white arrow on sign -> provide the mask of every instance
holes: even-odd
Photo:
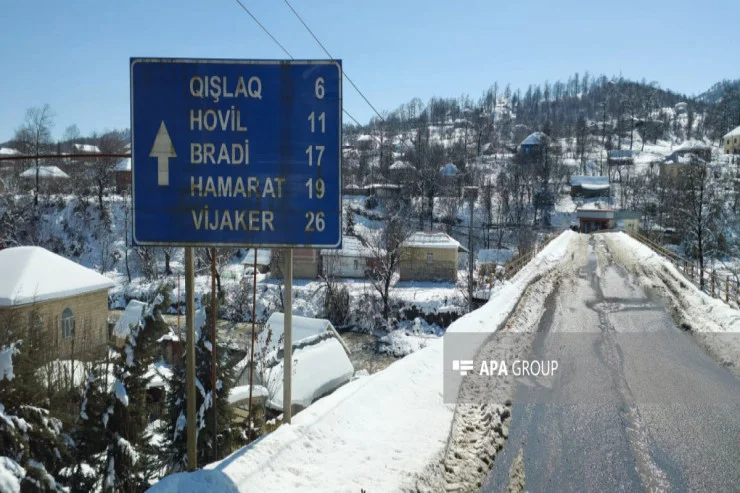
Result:
[[[169,186],[169,166],[168,164],[169,158],[177,158],[176,154],[164,122],[162,121],[156,136],[154,143],[150,152],[150,157],[156,157],[158,161],[158,186]]]

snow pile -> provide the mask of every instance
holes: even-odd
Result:
[[[249,399],[250,391],[250,386],[248,385],[233,387],[230,391],[228,399],[229,403],[232,404]],[[264,398],[268,396],[268,390],[262,386],[256,385],[252,387],[252,398]]]
[[[436,325],[429,325],[422,319],[417,317],[413,322],[401,322],[399,329],[392,331],[378,340],[379,344],[378,353],[387,354],[397,357],[403,357],[424,348],[432,341],[442,336],[445,330]]]
[[[397,491],[407,485],[445,450],[454,414],[454,406],[443,402],[442,393],[443,348],[441,339],[436,339],[423,349],[370,376],[355,379],[296,415],[290,425],[282,425],[275,432],[201,471],[176,474],[165,478],[149,491],[156,493],[186,493],[217,490],[226,492],[279,491],[324,492],[362,490],[384,492]],[[565,232],[554,240],[511,280],[495,290],[488,304],[455,322],[448,331],[494,331],[503,323],[530,282],[559,263],[575,233]]]
[[[136,327],[139,323],[143,316],[143,312],[147,306],[147,303],[135,300],[131,300],[126,307],[124,312],[114,326],[113,333],[117,338],[124,339],[129,336],[132,327]]]
[[[18,351],[14,344],[4,347],[0,350],[0,381],[6,379],[9,381],[13,380],[14,376],[12,358]]]
[[[0,491],[7,493],[20,493],[20,483],[26,474],[26,470],[16,462],[8,457],[0,456]]]

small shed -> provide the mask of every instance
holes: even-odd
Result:
[[[600,230],[611,229],[615,228],[614,210],[597,202],[598,203],[591,203],[577,209],[577,216],[579,223],[579,231],[582,233],[589,233]]]
[[[443,232],[425,232],[421,231],[413,234],[401,244],[400,275],[400,281],[440,281],[453,282],[457,280],[458,260],[458,252],[468,253],[467,249],[456,240]]]
[[[610,166],[630,166],[634,165],[634,156],[633,151],[629,150],[613,150],[608,150],[607,157],[607,164]]]
[[[372,261],[374,257],[373,251],[362,243],[357,237],[351,236],[344,236],[342,242],[342,247],[339,249],[326,249],[321,251],[322,261],[322,270],[324,275],[332,277],[355,278],[364,278],[368,270],[372,268]]]
[[[114,170],[117,193],[121,193],[130,189],[131,183],[131,158],[124,158],[115,165]]]
[[[261,273],[265,273],[269,270],[272,260],[272,249],[262,248],[264,249],[256,249],[257,270]],[[254,267],[255,257],[255,249],[249,249],[244,258],[243,262],[245,269],[250,269]]]
[[[583,197],[587,198],[608,196],[610,191],[610,186],[608,177],[604,176],[573,176],[571,179],[571,197]]]
[[[292,401],[295,410],[303,409],[319,398],[331,392],[348,381],[353,377],[354,371],[346,345],[329,320],[304,317],[293,315],[292,320],[292,348],[293,362]],[[284,314],[277,312],[271,315],[265,326],[265,331],[270,331],[269,344],[265,343],[263,348],[256,350],[256,354],[267,354],[263,360],[255,362],[256,370],[253,381],[253,385],[263,387],[266,391],[267,406],[276,410],[282,410],[283,386],[283,356]],[[248,386],[250,381],[248,356],[236,365],[237,372],[236,387]]]

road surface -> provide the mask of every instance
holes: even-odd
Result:
[[[518,454],[523,453],[526,492],[646,491],[740,492],[740,381],[708,357],[687,333],[678,329],[657,297],[643,291],[622,267],[614,264],[605,242],[597,235],[590,240],[587,264],[575,276],[564,279],[548,299],[533,351],[537,359],[558,359],[561,368],[548,386],[517,384],[508,441],[496,457],[493,467],[482,488],[483,492],[507,492],[512,463]]]

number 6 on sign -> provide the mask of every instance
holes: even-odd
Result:
[[[324,212],[318,212],[315,214],[310,211],[305,213],[305,217],[309,220],[304,230],[307,232],[319,231],[320,232],[324,230],[325,226],[324,216]]]
[[[319,99],[323,99],[325,94],[324,84],[324,80],[323,77],[320,77],[316,79],[315,86],[315,94],[318,100]]]

